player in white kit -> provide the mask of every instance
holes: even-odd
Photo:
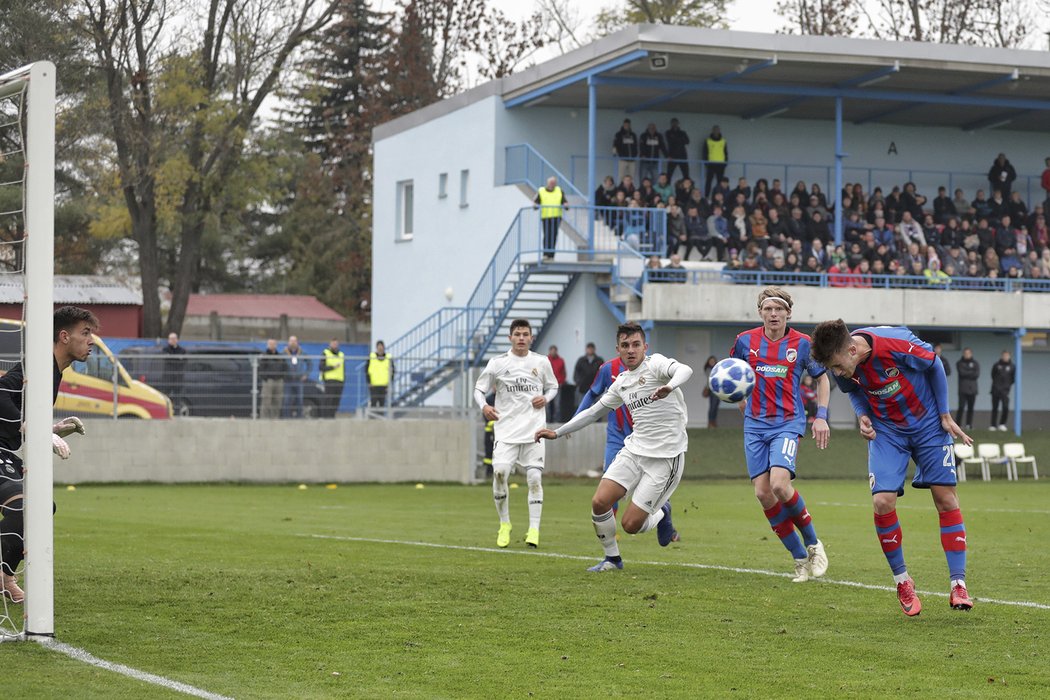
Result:
[[[545,426],[546,406],[558,394],[558,384],[547,356],[529,351],[533,338],[528,320],[516,319],[510,325],[511,350],[490,360],[475,384],[474,397],[486,420],[494,421],[493,480],[493,496],[500,522],[496,546],[507,547],[510,541],[511,526],[507,496],[509,475],[515,465],[525,471],[528,488],[529,527],[524,541],[531,547],[538,547],[543,498],[542,477],[545,450],[543,444],[536,444],[535,432]],[[486,398],[490,392],[496,392],[495,407],[487,405]]]
[[[592,500],[592,519],[597,536],[604,549],[606,558],[588,570],[596,572],[623,569],[623,564],[616,539],[616,525],[612,506],[632,490],[634,495],[621,520],[624,531],[634,534],[658,528],[658,541],[664,546],[672,540],[673,528],[659,528],[669,514],[669,499],[681,480],[687,443],[687,411],[684,397],[679,387],[691,377],[693,370],[688,366],[658,354],[648,356],[644,330],[638,324],[624,324],[617,329],[617,350],[625,368],[596,403],[555,430],[543,429],[535,433],[536,442],[545,439],[552,440],[580,429],[625,404],[633,418],[633,431],[601,480]]]

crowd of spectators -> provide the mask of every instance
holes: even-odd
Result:
[[[1050,236],[1045,211],[1050,204],[1050,157],[1041,180],[1047,201],[1030,206],[1013,187],[1017,172],[1004,154],[999,153],[988,172],[988,190],[979,189],[971,196],[961,188],[950,193],[943,185],[931,200],[911,182],[866,192],[860,183],[846,183],[836,206],[816,183],[797,182],[789,189],[778,179],[759,179],[753,184],[741,176],[734,186],[724,174],[702,190],[680,165],[688,139],[675,120],[662,136],[651,123],[639,139],[625,120],[613,146],[620,157],[619,183],[608,175],[595,193],[595,205],[606,208],[597,214],[620,235],[647,253],[687,261],[695,250],[698,257],[721,261],[731,270],[826,274],[830,286],[871,287],[874,276],[905,276],[920,284],[943,285],[958,277],[952,286],[965,286],[972,278],[1050,280]],[[836,245],[832,228],[839,208],[843,217],[843,243]],[[678,168],[682,176],[673,182],[668,173],[655,171],[660,158],[665,158],[671,174]],[[640,183],[634,181],[635,168],[622,165],[641,154]],[[657,225],[653,210],[665,210],[666,233]],[[709,137],[724,139],[715,127]],[[625,150],[624,141],[640,147]],[[665,144],[678,143],[673,153]]]

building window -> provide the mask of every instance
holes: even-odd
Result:
[[[442,199],[447,198],[448,173],[439,173],[438,197]]]
[[[460,171],[460,200],[459,207],[468,207],[468,197],[469,171],[465,169]]]
[[[396,222],[397,240],[412,240],[414,227],[414,185],[412,180],[397,182]]]

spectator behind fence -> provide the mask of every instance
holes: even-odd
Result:
[[[960,425],[965,425],[965,429],[969,429],[972,425],[974,404],[978,393],[978,382],[980,374],[980,365],[974,358],[971,348],[964,348],[961,358],[957,361],[956,366],[958,374],[958,394],[959,406],[955,421]]]
[[[664,134],[667,153],[669,160],[666,173],[669,181],[673,181],[674,172],[676,168],[681,171],[683,179],[690,179],[690,173],[688,158],[688,146],[690,142],[688,134],[680,128],[678,118],[671,118],[670,127]]]
[[[1041,186],[1044,191],[1045,197],[1044,201],[1046,207],[1050,207],[1050,157],[1047,157],[1044,162],[1046,166],[1041,176]]]
[[[261,383],[261,418],[276,419],[281,417],[281,411],[284,395],[284,385],[287,372],[287,361],[282,357],[277,348],[277,341],[271,338],[267,340],[267,347],[259,361],[258,377]]]
[[[634,178],[636,174],[636,162],[639,152],[638,136],[632,131],[630,119],[625,119],[619,131],[615,134],[613,142],[613,152],[617,157],[618,178],[622,182],[628,177]]]
[[[649,123],[641,136],[639,146],[639,155],[641,159],[640,168],[640,174],[643,180],[647,178],[651,181],[655,181],[659,168],[659,159],[667,155],[666,147],[663,136],[658,130],[655,123]]]
[[[999,153],[992,165],[988,174],[988,180],[993,192],[999,192],[1004,200],[1008,198],[1012,189],[1012,184],[1016,179],[1017,175],[1014,167],[1006,157],[1004,153]]]
[[[1003,350],[1000,358],[993,366],[991,370],[992,387],[991,385],[992,404],[990,424],[990,430],[1007,431],[1006,423],[1008,419],[1010,391],[1015,381],[1015,374],[1016,370],[1009,351]]]
[[[585,353],[576,362],[574,369],[573,381],[577,392],[576,406],[592,385],[599,369],[605,360],[596,354],[596,348],[594,342],[588,342],[585,347]]]
[[[365,366],[365,373],[369,386],[370,406],[374,408],[386,406],[388,399],[388,393],[395,374],[395,367],[391,355],[386,352],[384,342],[379,339]]]
[[[167,343],[162,350],[165,356],[163,360],[164,364],[163,375],[164,393],[173,398],[181,394],[185,367],[185,359],[186,349],[180,344],[178,334],[173,332],[168,335]]]
[[[290,336],[284,352],[287,357],[284,404],[282,414],[285,418],[304,418],[304,390],[311,373],[310,361],[304,354],[296,336]]]
[[[702,393],[704,397],[708,399],[709,403],[708,408],[708,428],[717,428],[717,416],[721,401],[718,396],[712,393],[709,387],[710,379],[710,375],[714,367],[718,363],[718,358],[712,355],[706,361],[704,367],[704,371],[707,377]]]
[[[564,417],[561,412],[561,404],[560,395],[566,383],[567,378],[564,358],[560,356],[556,345],[550,345],[547,357],[553,371],[554,377],[558,385],[559,399],[549,401],[546,405],[546,419],[548,423],[559,423],[564,421]]]
[[[704,195],[710,197],[712,188],[715,183],[719,183],[724,176],[729,156],[728,145],[718,125],[714,125],[711,130],[703,145],[701,158],[705,163],[706,171]]]
[[[323,352],[323,359],[320,376],[323,381],[325,394],[324,398],[325,408],[321,417],[326,418],[335,418],[341,401],[345,380],[345,354],[340,349],[338,340],[333,338]]]

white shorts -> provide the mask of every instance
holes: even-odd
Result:
[[[492,460],[493,465],[508,465],[512,467],[516,465],[523,469],[534,468],[544,469],[545,446],[543,442],[519,444],[495,442]]]
[[[684,452],[672,458],[649,457],[636,455],[625,449],[621,449],[603,476],[621,485],[630,493],[633,489],[632,502],[644,511],[651,514],[659,510],[668,501],[680,482],[684,468]]]

